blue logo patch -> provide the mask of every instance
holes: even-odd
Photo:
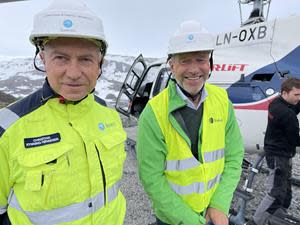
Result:
[[[64,27],[69,28],[71,28],[73,26],[73,22],[69,19],[66,20],[65,19],[63,23]]]
[[[105,125],[103,123],[99,123],[98,126],[98,128],[102,131],[105,129]]]
[[[187,38],[188,40],[192,41],[194,39],[194,35],[193,34],[189,34]]]

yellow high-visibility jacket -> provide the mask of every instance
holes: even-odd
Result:
[[[123,224],[126,208],[125,198],[120,191],[120,180],[122,176],[124,162],[126,155],[124,148],[124,142],[126,138],[119,116],[115,111],[100,104],[100,99],[92,94],[79,102],[62,104],[46,82],[42,89],[19,101],[14,104],[0,110],[0,214],[7,212],[12,225],[45,225],[60,224],[85,225],[92,224],[119,225]]]

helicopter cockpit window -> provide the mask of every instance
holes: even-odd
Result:
[[[171,73],[169,68],[167,67],[165,67],[160,70],[160,71],[156,81],[154,85],[155,85],[153,89],[153,97],[157,95],[159,93],[165,88],[166,88],[170,79]]]

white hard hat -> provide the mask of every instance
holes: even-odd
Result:
[[[32,44],[37,45],[36,40],[39,38],[44,38],[67,37],[84,38],[99,41],[99,43],[102,43],[106,46],[102,46],[105,50],[107,47],[107,43],[105,38],[104,31],[101,19],[92,12],[87,7],[82,1],[78,0],[54,0],[50,6],[36,15],[34,19],[33,29],[30,36],[30,40]]]
[[[188,21],[186,21],[180,24],[180,27],[170,39],[169,42],[168,51],[168,55],[172,55],[173,54],[190,52],[201,51],[212,51],[214,48],[214,36],[210,33],[204,28],[203,28],[199,22],[192,20]]]

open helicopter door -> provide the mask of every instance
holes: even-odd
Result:
[[[117,111],[127,116],[130,116],[131,112],[132,104],[135,97],[138,93],[140,87],[144,79],[145,75],[145,71],[147,70],[147,66],[143,57],[141,53],[135,60],[128,72],[124,82],[117,98],[116,105],[115,107]]]

